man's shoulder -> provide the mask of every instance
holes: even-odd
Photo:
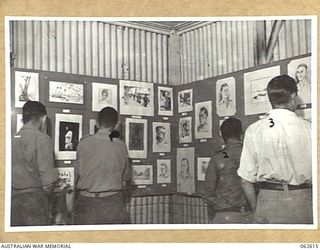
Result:
[[[89,141],[93,139],[93,135],[91,134],[87,134],[89,135],[86,135],[81,138],[79,143],[83,143]]]

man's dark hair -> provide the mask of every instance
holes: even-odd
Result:
[[[272,78],[268,84],[267,89],[268,97],[270,102],[273,108],[276,105],[285,105],[289,103],[291,96],[293,93],[297,93],[297,85],[294,79],[291,77],[287,75],[283,75]]]
[[[37,121],[41,118],[47,114],[46,107],[41,103],[37,101],[27,101],[24,105],[22,109],[23,115],[22,113],[23,123],[25,124],[30,121],[32,120]]]
[[[240,139],[243,132],[242,129],[242,125],[240,120],[235,118],[229,118],[223,122],[220,128],[222,136],[224,140],[232,138],[239,139]]]
[[[199,111],[199,113],[202,112],[204,112],[207,117],[208,115],[208,111],[206,107],[201,107]]]
[[[116,124],[118,121],[118,113],[114,108],[110,107],[105,107],[100,111],[98,115],[98,119],[99,127],[112,128],[114,128]]]

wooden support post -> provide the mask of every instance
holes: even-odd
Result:
[[[257,51],[258,63],[259,65],[267,63],[266,62],[266,26],[265,21],[257,21]]]
[[[270,63],[273,57],[273,53],[276,43],[278,39],[278,36],[282,26],[282,24],[286,21],[282,20],[276,20],[273,25],[270,37],[268,43],[266,53],[266,63]]]
[[[168,68],[169,84],[176,85],[177,85],[181,84],[180,67],[181,60],[180,59],[180,35],[176,34],[174,31],[172,31],[169,38],[168,39]]]

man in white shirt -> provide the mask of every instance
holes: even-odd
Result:
[[[296,107],[297,87],[294,79],[286,75],[282,75],[274,78],[269,83],[267,89],[268,97],[273,109],[262,119],[249,126],[245,134],[243,149],[238,174],[242,179],[242,186],[246,196],[254,213],[255,219],[258,223],[285,224],[308,224],[312,223],[312,192],[311,185],[312,175],[311,152],[311,125],[309,121],[297,117],[294,112]],[[259,188],[259,192],[257,196],[255,190],[255,182]]]

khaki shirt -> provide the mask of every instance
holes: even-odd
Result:
[[[54,168],[53,151],[51,139],[37,128],[31,124],[27,124],[22,127],[20,131],[13,136],[12,143],[12,187],[15,189],[21,189],[38,188],[55,182],[58,178],[58,171]]]
[[[89,192],[96,192],[119,191],[123,189],[123,181],[129,180],[131,177],[128,160],[128,151],[126,145],[119,139],[110,140],[109,135],[104,130],[99,130],[96,134],[85,137],[79,142],[77,152],[77,167],[76,171],[79,175],[79,179],[77,185],[77,189],[81,190],[85,190]]]

